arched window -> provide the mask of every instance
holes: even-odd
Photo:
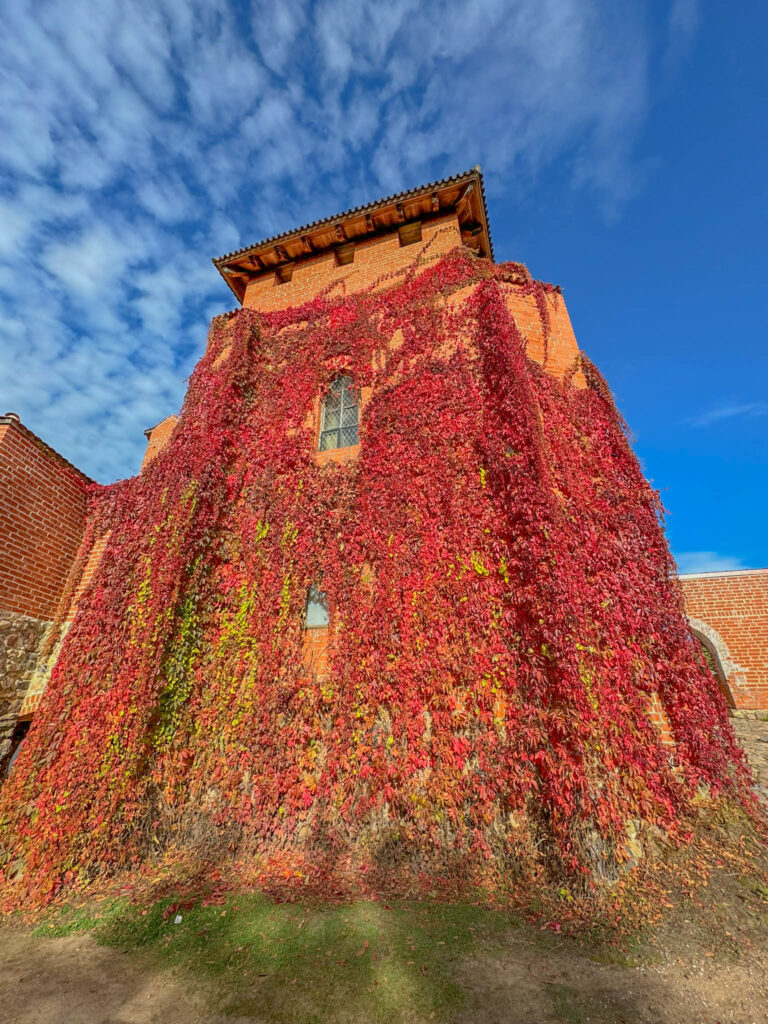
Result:
[[[307,628],[327,627],[329,622],[329,612],[327,596],[316,584],[312,584],[309,589],[307,598],[306,611],[305,615]]]
[[[359,396],[350,377],[341,375],[332,383],[322,406],[319,445],[319,451],[350,447],[358,444],[359,406]]]

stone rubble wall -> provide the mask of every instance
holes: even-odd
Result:
[[[4,778],[7,764],[12,752],[12,738],[17,725],[23,700],[29,688],[37,666],[38,653],[51,624],[49,621],[37,619],[15,612],[0,610],[0,779]]]

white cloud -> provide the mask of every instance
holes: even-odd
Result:
[[[173,224],[181,221],[195,219],[197,212],[195,200],[180,176],[174,175],[163,179],[141,182],[134,182],[138,199],[148,214],[163,223]]]
[[[691,46],[697,30],[699,21],[699,0],[673,0],[670,9],[668,24],[668,39],[664,62],[667,72],[674,71],[687,54]]]
[[[0,309],[5,328],[0,360],[0,401],[90,474],[106,480],[132,472],[140,463],[144,428],[180,406],[188,371],[205,344],[204,317],[232,306],[232,297],[210,264],[210,257],[338,209],[482,162],[490,192],[530,187],[538,172],[555,161],[569,160],[575,186],[588,188],[604,206],[619,204],[637,189],[643,170],[631,151],[647,108],[649,33],[641,0],[616,6],[608,0],[338,0],[251,5],[247,11],[220,0],[167,0],[162,4],[102,0],[97,9],[85,0],[11,0],[5,7],[0,53]],[[677,0],[668,32],[690,40],[696,7]]]
[[[299,0],[292,0],[292,3],[272,3],[255,5],[252,15],[252,32],[262,59],[267,67],[279,75],[283,72],[292,55],[297,37],[305,28],[306,14],[305,5]]]
[[[713,551],[694,551],[692,552],[680,552],[675,557],[678,568],[681,573],[692,573],[736,570],[748,568],[740,558],[721,555]]]
[[[33,223],[32,216],[18,204],[7,200],[0,199],[0,255],[12,254],[27,235]]]
[[[768,402],[749,402],[740,404],[727,404],[716,407],[690,420],[691,425],[698,427],[705,427],[726,419],[745,418],[751,419],[768,415]]]
[[[96,301],[98,293],[111,288],[114,279],[120,277],[121,273],[136,257],[135,240],[121,233],[117,234],[109,230],[104,223],[98,223],[76,238],[65,237],[52,242],[47,246],[40,259],[43,267],[76,295],[83,295]]]

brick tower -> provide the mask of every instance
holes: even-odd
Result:
[[[366,204],[284,233],[212,260],[241,306],[270,312],[298,305],[319,295],[349,294],[371,287],[385,289],[409,274],[416,274],[459,244],[485,258],[494,259],[481,173],[477,169]],[[78,570],[74,559],[84,531],[88,479],[10,413],[0,418],[0,530],[4,556],[0,566],[0,772],[28,727],[42,694],[50,665],[36,665],[41,641],[59,610],[67,623],[74,617],[77,596],[91,578],[104,544],[98,542]],[[741,602],[741,575],[717,573],[718,599],[708,605],[699,598],[706,581],[682,580],[697,635],[707,637],[730,704],[738,709],[764,709],[768,701],[766,686],[765,620],[768,610],[764,579],[766,569],[749,575],[754,592],[747,603]],[[542,317],[532,297],[522,301],[510,288],[507,301],[525,335],[530,356],[561,376],[579,351],[562,297],[549,309],[551,337],[546,352]],[[166,446],[179,420],[172,413],[145,432],[148,440],[143,467]],[[359,450],[353,445],[316,452],[318,461],[346,461]],[[321,651],[324,628],[315,626],[310,634],[312,648]],[[67,576],[73,569],[83,575],[67,590]],[[314,411],[318,434],[322,412],[319,400]],[[744,678],[759,680],[744,687]],[[58,610],[63,598],[68,608]]]
[[[151,427],[141,473],[109,487],[94,486],[11,420],[0,424],[15,442],[8,485],[23,508],[15,521],[5,598],[9,612],[36,620],[0,712],[6,756],[21,736],[17,720],[39,710],[0,801],[9,839],[2,863],[25,864],[21,884],[34,898],[83,873],[134,865],[162,850],[213,857],[213,849],[242,850],[282,873],[287,863],[344,874],[376,866],[402,889],[431,871],[457,878],[506,877],[512,852],[533,876],[545,870],[617,871],[646,823],[675,832],[701,786],[743,802],[748,785],[722,694],[762,694],[713,675],[690,634],[656,495],[643,475],[605,381],[577,345],[560,288],[534,280],[522,263],[494,263],[481,173],[474,169],[283,233],[213,260],[240,307],[215,318],[181,410]],[[22,811],[37,809],[32,832]],[[6,636],[18,620],[0,617]]]

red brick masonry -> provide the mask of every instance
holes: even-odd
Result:
[[[26,428],[13,413],[0,418],[0,609],[26,615],[39,620],[53,620],[83,534],[87,503],[86,490],[89,479]]]
[[[687,613],[694,631],[719,664],[730,694],[732,705],[737,709],[768,709],[768,569],[685,574],[680,577]]]

